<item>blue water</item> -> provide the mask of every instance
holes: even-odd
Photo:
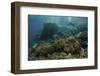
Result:
[[[85,27],[86,26],[87,28],[88,22],[88,18],[86,17],[81,17],[67,16],[54,16],[40,15],[28,15],[28,47],[31,48],[32,47],[35,40],[35,38],[37,34],[42,32],[44,22],[45,23],[56,23],[58,27],[65,27],[69,29],[74,30],[76,26],[77,27],[81,27],[84,26]],[[74,24],[71,24],[72,23]]]

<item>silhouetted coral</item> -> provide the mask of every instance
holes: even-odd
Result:
[[[58,29],[58,28],[57,24],[53,23],[44,23],[43,29],[41,33],[40,39],[42,40],[46,40],[50,38],[52,38],[53,35],[57,33]]]

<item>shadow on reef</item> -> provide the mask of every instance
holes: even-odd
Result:
[[[87,31],[79,31],[79,29],[78,27],[78,31],[75,33],[71,35],[72,34],[68,34],[68,30],[66,31],[61,31],[62,26],[61,28],[60,28],[56,25],[58,24],[52,23],[45,23],[42,31],[38,39],[36,41],[38,42],[35,42],[32,48],[29,48],[28,59],[29,60],[46,60],[50,59],[48,60],[57,59],[65,59],[80,58],[87,58],[88,53],[87,52],[88,40],[87,36],[88,37]],[[60,29],[60,31],[58,30]]]

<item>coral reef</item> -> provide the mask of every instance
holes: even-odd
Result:
[[[81,27],[77,26],[77,28],[75,22],[74,24],[72,23],[66,24],[69,25],[68,27],[62,26],[59,27],[56,23],[45,23],[44,22],[42,31],[38,34],[36,36],[35,40],[33,40],[34,42],[32,47],[27,50],[29,50],[28,53],[28,60],[46,60],[51,59],[49,60],[56,59],[67,59],[82,58],[87,58],[88,56],[88,49],[87,51],[88,47],[87,49],[88,45],[88,38],[87,27],[79,26]]]
[[[87,35],[85,33],[87,32],[81,32],[77,34],[76,37],[72,36],[67,37],[63,38],[62,37],[58,39],[52,40],[52,42],[48,41],[48,42],[42,40],[41,42],[37,43],[36,42],[34,46],[33,44],[33,46],[30,50],[29,56],[29,60],[44,60],[51,59],[49,60],[54,59],[64,59],[79,58],[86,58],[87,56],[87,47],[84,47],[83,44],[83,42],[85,46],[87,43],[84,43],[85,40],[87,40],[85,36]]]

